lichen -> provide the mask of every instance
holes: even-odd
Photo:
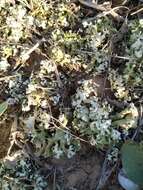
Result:
[[[76,130],[80,133],[80,136],[87,136],[88,141],[92,144],[90,145],[95,145],[100,148],[101,148],[112,143],[120,140],[120,132],[112,126],[112,121],[110,117],[111,113],[112,113],[113,109],[107,102],[108,101],[101,101],[99,97],[97,97],[96,91],[96,87],[93,82],[92,80],[87,80],[82,82],[81,86],[77,91],[76,95],[73,98],[73,102],[72,102],[74,109],[74,118],[73,125]]]

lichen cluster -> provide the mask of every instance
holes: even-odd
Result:
[[[97,88],[95,84],[94,84],[92,80],[83,81],[83,82],[81,86],[77,91],[76,95],[73,99],[74,115],[74,119],[73,124],[75,129],[81,133],[81,136],[87,136],[88,140],[91,144],[91,145],[95,145],[100,148],[110,144],[114,142],[115,141],[119,141],[121,133],[112,126],[112,121],[110,117],[111,113],[112,113],[113,109],[107,102],[108,101],[101,101],[99,97],[97,97],[96,88]]]
[[[19,189],[25,190],[28,189],[43,190],[48,187],[48,184],[45,178],[46,177],[39,172],[38,171],[38,166],[34,165],[28,158],[24,158],[20,157],[16,159],[16,165],[11,165],[7,162],[6,161],[0,164],[0,180],[1,178],[0,184],[0,188],[5,190],[9,190],[14,187],[14,188]]]
[[[124,50],[123,56],[114,55],[109,47],[111,42],[112,36],[117,33],[120,23],[114,23],[110,17],[106,16],[98,18],[87,17],[89,12],[78,3],[73,3],[68,0],[43,1],[35,0],[0,0],[0,50],[0,90],[1,88],[0,102],[8,102],[8,108],[0,118],[1,123],[8,118],[13,121],[15,114],[18,118],[18,128],[26,135],[26,140],[34,145],[34,149],[33,153],[37,158],[42,157],[46,158],[49,157],[59,158],[66,157],[71,158],[81,149],[83,141],[96,149],[105,149],[111,145],[116,144],[124,139],[128,139],[138,124],[138,104],[142,96],[143,66],[143,20],[138,18],[128,20],[128,31],[125,38],[122,43]],[[47,188],[48,184],[45,181],[44,177],[37,173],[37,168],[30,163],[30,158],[21,157],[16,162],[13,168],[6,168],[5,163],[0,166],[0,188],[6,190],[10,189],[14,186],[19,189],[28,189],[27,179],[33,189],[41,190]],[[104,76],[105,85],[101,86],[92,79],[99,75]],[[117,59],[117,65],[110,60],[115,56]],[[103,91],[110,91],[111,97],[106,93]],[[97,92],[101,87],[103,94]],[[105,86],[107,80],[110,86]],[[112,154],[117,154],[116,148],[114,153]]]
[[[123,68],[110,69],[109,75],[109,79],[111,83],[112,88],[115,92],[115,94],[117,98],[125,101],[133,101],[133,99],[135,99],[139,98],[141,94],[142,72],[143,67],[142,69],[143,58],[142,60],[143,54],[143,45],[142,41],[143,37],[143,26],[142,19],[139,20],[129,21],[128,28],[129,26],[129,33],[127,41],[125,45],[125,53],[122,59],[126,61],[122,67]]]

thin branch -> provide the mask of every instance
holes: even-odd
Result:
[[[76,139],[77,139],[82,142],[84,142],[88,144],[91,144],[89,142],[73,134],[70,129],[66,130],[65,130],[62,128],[58,126],[54,123],[50,123],[53,124],[55,127],[56,128],[60,130],[61,130],[66,133],[66,132],[70,132],[70,135]],[[63,125],[62,127],[64,127]],[[67,128],[66,127],[66,129],[67,129]]]
[[[123,8],[129,11],[129,8],[125,6],[120,6],[113,8],[106,8],[102,5],[98,5],[98,4],[82,0],[79,0],[80,3],[84,5],[97,10],[102,11],[102,13],[96,16],[99,17],[97,18],[102,17],[108,15],[110,15],[115,19],[118,21],[123,21],[124,19],[122,16],[117,13],[116,14],[116,10],[118,10],[122,8],[123,10]]]
[[[2,81],[6,81],[16,77],[21,76],[21,74],[15,74],[17,75],[9,76],[1,77],[0,79],[0,83]]]
[[[108,165],[110,164],[110,163],[108,159],[108,155],[111,153],[112,149],[112,147],[108,149],[105,156],[104,162],[102,167],[101,174],[98,184],[96,188],[96,190],[98,190],[102,189],[105,185],[107,181],[116,167],[118,162],[118,158],[117,160],[113,166],[112,167]]]
[[[132,16],[139,13],[143,12],[143,7],[141,8],[136,11],[132,13],[131,12],[131,16]]]
[[[107,7],[106,9],[103,5],[101,5],[95,3],[82,0],[79,0],[80,3],[91,8],[93,8],[99,11],[107,11]]]

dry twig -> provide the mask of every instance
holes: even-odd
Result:
[[[15,116],[11,129],[11,140],[10,138],[11,142],[10,140],[10,146],[7,153],[7,157],[8,155],[9,157],[12,152],[12,149],[14,145],[16,145],[20,148],[22,148],[24,143],[25,142],[22,142],[23,135],[22,134],[18,129],[17,117]]]
[[[88,7],[93,8],[99,11],[107,11],[107,7],[106,9],[103,5],[101,5],[91,2],[83,0],[79,0],[80,3]]]
[[[143,126],[143,108],[140,102],[139,113],[138,126],[135,131],[133,135],[132,140],[134,140],[138,137],[138,133],[139,134],[141,129]]]
[[[102,11],[102,13],[97,15],[97,17],[103,17],[101,16],[111,15],[115,20],[119,21],[119,22],[124,20],[124,18],[116,12],[118,10],[122,8],[123,10],[123,8],[127,10],[128,12],[129,10],[130,9],[124,6],[119,6],[114,8],[108,7],[103,6],[105,5],[99,4],[101,5],[94,3],[88,1],[80,0],[79,1],[80,3],[88,7],[95,9],[99,11]]]
[[[98,184],[96,188],[96,190],[101,190],[105,185],[107,181],[115,169],[117,165],[118,161],[118,158],[117,161],[111,166],[110,160],[109,162],[108,157],[108,156],[111,152],[112,151],[112,147],[110,148],[109,148],[106,154],[102,168],[101,173],[101,174]]]

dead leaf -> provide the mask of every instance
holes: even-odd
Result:
[[[4,102],[0,104],[0,116],[7,110],[8,106],[8,104],[6,100],[5,102]]]

